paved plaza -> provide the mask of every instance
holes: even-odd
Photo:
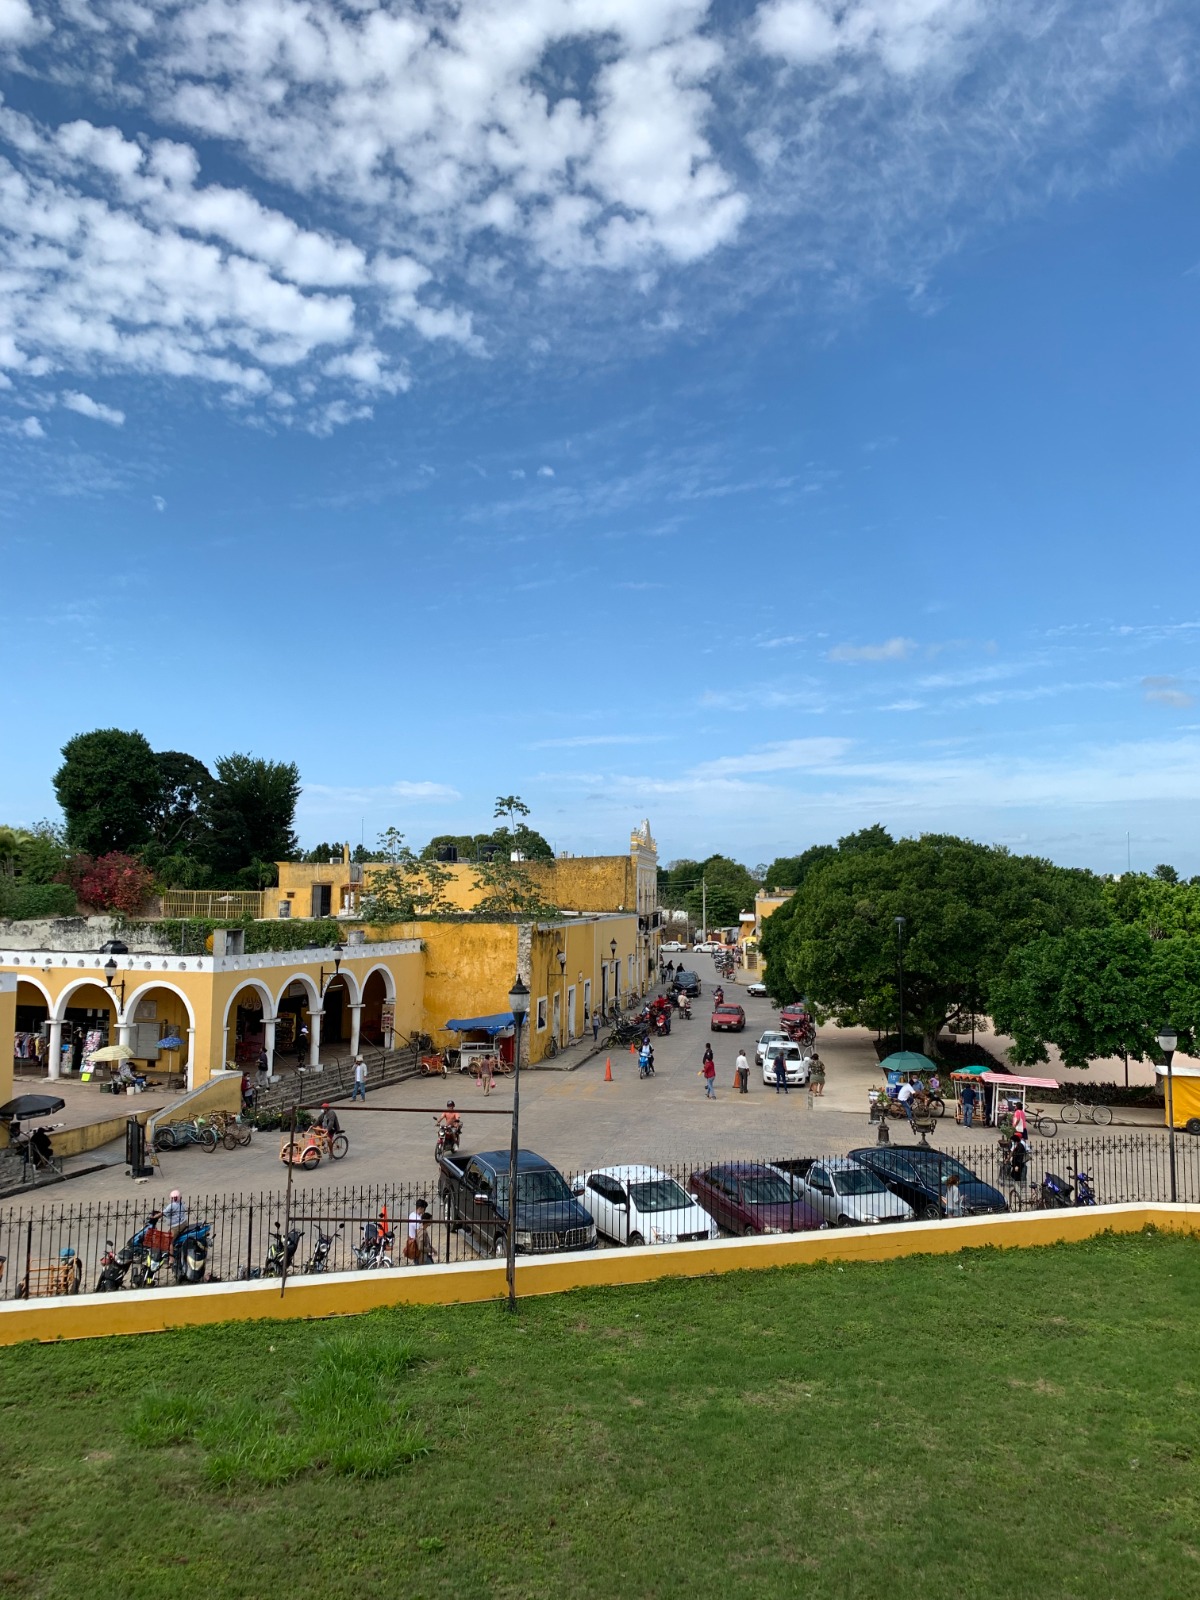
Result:
[[[736,993],[748,1016],[744,1035],[711,1034],[708,1019],[715,975],[709,957],[695,959],[705,990],[690,1021],[677,1021],[669,1038],[656,1041],[654,1078],[640,1081],[635,1058],[626,1051],[587,1053],[580,1046],[564,1059],[581,1063],[572,1070],[529,1070],[522,1074],[520,1141],[568,1172],[617,1163],[688,1165],[734,1158],[764,1158],[847,1151],[876,1137],[866,1113],[867,1087],[880,1079],[871,1033],[824,1027],[817,1041],[829,1075],[823,1098],[793,1088],[786,1096],[765,1085],[753,1062],[754,1041],[778,1016],[769,1001]],[[434,1181],[435,1121],[447,1098],[453,1096],[464,1119],[464,1151],[508,1146],[511,1111],[513,1079],[501,1079],[489,1097],[466,1075],[416,1080],[371,1092],[365,1109],[340,1100],[336,1108],[352,1145],[347,1159],[294,1175],[297,1188]],[[123,1143],[114,1143],[84,1159],[110,1163],[67,1184],[37,1190],[38,1202],[78,1203],[178,1187],[197,1194],[278,1190],[287,1177],[279,1158],[280,1134],[258,1133],[249,1148],[208,1154],[196,1147],[159,1155],[159,1176],[135,1189],[123,1163]],[[994,1144],[994,1130],[966,1130],[947,1116],[934,1139],[940,1145]],[[705,1043],[713,1043],[718,1069],[716,1102],[706,1099],[699,1071]],[[753,1063],[748,1096],[734,1090],[734,1061],[741,1043]],[[1112,1130],[1162,1125],[1153,1112],[1123,1112]],[[71,1120],[77,1120],[85,1086],[72,1086]],[[96,1111],[122,1105],[100,1096]],[[613,1082],[605,1081],[606,1059],[612,1060]],[[382,1107],[416,1108],[412,1113],[388,1112]]]

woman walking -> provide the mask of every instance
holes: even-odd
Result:
[[[826,1068],[819,1055],[815,1054],[811,1057],[810,1068],[810,1085],[814,1094],[819,1097],[823,1097],[826,1078]]]
[[[704,1054],[700,1075],[704,1078],[706,1098],[716,1099],[715,1085],[716,1071],[715,1061],[711,1044],[706,1044]]]

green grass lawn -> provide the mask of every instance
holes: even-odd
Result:
[[[255,1325],[0,1352],[0,1594],[62,1600],[323,1597],[552,1596],[557,1600],[730,1596],[1081,1600],[1200,1596],[1200,1242],[1148,1234],[1034,1251],[983,1252],[872,1265],[791,1269],[528,1301],[514,1320],[496,1306],[380,1313],[343,1323]]]

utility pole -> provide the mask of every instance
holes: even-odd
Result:
[[[899,1015],[899,1045],[901,1054],[905,1049],[904,1004],[903,971],[903,938],[906,920],[903,916],[895,916],[894,921],[897,934],[897,952]]]
[[[702,919],[701,942],[707,942],[707,920],[706,897],[706,880],[702,878]]]

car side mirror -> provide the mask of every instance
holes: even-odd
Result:
[[[474,1201],[478,1204],[487,1203],[490,1197],[487,1193],[475,1193],[473,1197]]]
[[[572,1186],[571,1193],[574,1197],[582,1197],[586,1191],[583,1185]]]

